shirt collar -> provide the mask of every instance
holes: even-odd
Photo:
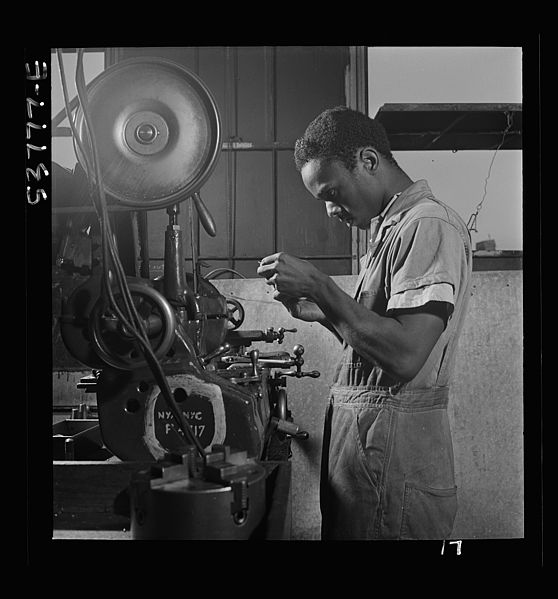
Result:
[[[401,192],[394,195],[379,215],[372,219],[370,225],[371,237],[370,242],[374,242],[378,238],[385,227],[389,225],[399,222],[404,212],[421,199],[427,196],[432,196],[432,192],[426,180],[418,180]]]
[[[398,222],[406,211],[419,201],[425,197],[433,197],[432,192],[426,180],[422,179],[413,183],[393,199],[391,200],[382,213],[385,223]]]
[[[380,220],[383,220],[389,209],[394,203],[401,194],[401,192],[395,194],[394,195],[390,200],[383,210],[379,215]]]
[[[397,192],[390,200],[384,208],[380,214],[379,214],[370,221],[370,230],[372,234],[370,241],[374,242],[376,235],[387,213],[390,208],[401,194]]]

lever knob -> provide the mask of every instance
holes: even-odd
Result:
[[[303,377],[304,376],[305,376],[313,378],[319,378],[320,376],[320,372],[315,370],[313,371],[305,372],[301,373]]]
[[[255,350],[250,351],[250,357],[253,373],[252,371],[252,376],[257,377],[259,376],[258,369],[258,360],[260,352],[258,349],[253,349]]]

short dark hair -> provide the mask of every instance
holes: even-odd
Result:
[[[324,111],[309,124],[302,138],[296,139],[294,157],[296,167],[299,172],[307,162],[313,159],[340,160],[348,170],[353,170],[356,165],[355,151],[363,147],[372,146],[385,158],[393,164],[398,165],[392,155],[387,134],[382,124],[362,113],[343,106],[338,106]]]

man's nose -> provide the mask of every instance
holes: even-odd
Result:
[[[326,201],[326,211],[328,215],[328,217],[334,217],[340,214],[342,210],[340,206],[332,202],[328,201]]]

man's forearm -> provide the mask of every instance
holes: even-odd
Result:
[[[421,310],[411,313],[399,311],[389,316],[380,315],[357,302],[336,285],[332,279],[307,262],[283,253],[279,253],[263,259],[257,273],[266,277],[268,284],[275,285],[274,299],[281,301],[280,296],[295,298],[296,305],[289,310],[294,317],[310,322],[318,322],[335,332],[365,360],[378,365],[400,381],[411,380],[422,367],[444,328],[444,320],[438,315]],[[311,315],[300,312],[305,306],[311,308]],[[311,306],[306,305],[308,299]]]
[[[341,289],[330,277],[323,276],[315,287],[313,300],[324,314],[325,319],[350,346],[366,360],[376,364],[401,380],[412,378],[415,367],[416,355],[416,347],[420,346],[421,340],[413,339],[397,319],[379,315],[360,304]]]
[[[333,333],[338,340],[342,343],[343,343],[344,339],[340,333],[327,318],[323,315],[324,316],[320,318],[316,321],[318,322],[332,333]]]
[[[333,333],[340,342],[343,342],[343,338],[333,325],[329,322],[321,308],[314,302],[302,299],[303,304],[302,306],[299,300],[296,307],[291,306],[290,310],[287,302],[286,306],[292,315],[308,322],[317,322]]]

